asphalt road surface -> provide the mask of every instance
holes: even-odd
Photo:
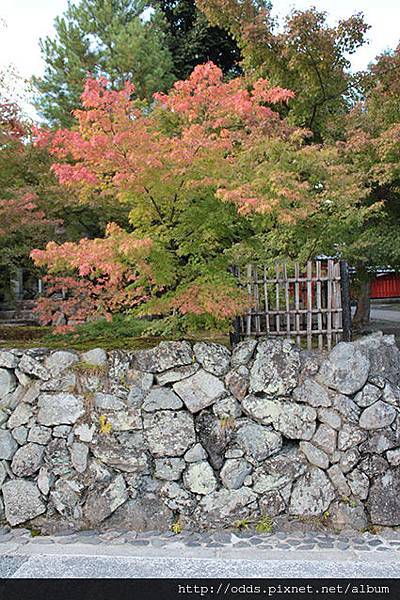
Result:
[[[170,558],[129,557],[69,556],[52,556],[40,555],[26,559],[23,563],[20,557],[2,557],[0,561],[0,576],[15,578],[201,578],[283,578],[298,577],[315,578],[319,577],[340,578],[400,578],[400,567],[398,563],[359,561],[318,560],[310,561],[292,560],[264,560],[228,559]]]
[[[399,551],[388,549],[380,552],[375,550],[363,552],[352,549],[343,552],[336,549],[301,552],[293,549],[268,551],[255,548],[187,548],[183,549],[174,545],[163,549],[157,548],[110,545],[98,547],[80,543],[65,546],[43,544],[21,546],[8,544],[0,544],[0,578],[205,578],[280,578],[301,577],[314,578],[318,577],[341,578],[400,578]]]

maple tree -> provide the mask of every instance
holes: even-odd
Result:
[[[240,46],[244,58],[243,65],[246,72],[268,77],[274,85],[281,85],[296,92],[295,100],[281,112],[293,123],[312,130],[315,141],[341,138],[343,119],[360,93],[360,74],[351,72],[349,57],[366,42],[365,35],[368,29],[361,12],[347,19],[343,19],[333,26],[328,23],[327,13],[313,8],[305,10],[293,10],[284,19],[282,25],[271,14],[272,2],[260,0],[196,0],[197,4],[211,22],[229,31]]]
[[[400,268],[400,262],[400,119],[400,87],[399,83],[400,61],[400,46],[393,51],[385,53],[370,67],[365,83],[365,96],[349,114],[346,121],[346,138],[344,144],[344,159],[359,175],[364,180],[365,188],[364,207],[379,207],[379,211],[372,211],[369,219],[358,226],[353,232],[353,238],[348,242],[347,252],[352,263],[357,267],[359,304],[355,319],[356,324],[362,325],[369,321],[370,301],[370,284],[377,268]]]
[[[52,167],[62,185],[77,191],[81,197],[113,198],[130,207],[131,232],[126,232],[127,238],[117,236],[117,251],[110,259],[116,272],[127,260],[118,244],[151,240],[147,248],[145,279],[132,306],[138,305],[137,312],[198,319],[216,323],[242,311],[247,303],[227,269],[230,263],[269,256],[311,254],[339,242],[338,236],[332,239],[332,230],[339,217],[346,226],[354,219],[355,209],[362,194],[357,177],[344,165],[336,147],[323,148],[305,143],[309,132],[292,127],[273,107],[292,101],[293,91],[273,86],[264,77],[253,81],[243,76],[224,82],[222,71],[211,62],[195,68],[188,80],[176,82],[171,92],[155,94],[155,108],[148,113],[133,99],[134,87],[128,82],[122,91],[110,90],[106,79],[88,79],[82,99],[83,108],[75,113],[78,123],[76,129],[39,133],[37,144],[48,147],[56,161]],[[69,255],[66,265],[82,291],[85,280],[91,291],[93,273],[80,270],[85,261],[81,243],[92,256],[96,277],[103,272],[100,247],[111,242],[106,238],[70,245],[50,246],[42,253],[32,253],[37,264],[48,265],[51,272]],[[132,285],[119,279],[116,285],[130,291]],[[107,278],[101,285],[112,285]],[[92,243],[97,252],[89,252]]]
[[[31,249],[41,247],[51,240],[76,240],[86,235],[100,235],[109,220],[113,219],[126,224],[125,211],[122,205],[116,208],[105,201],[94,206],[90,202],[80,203],[75,195],[59,185],[54,174],[50,171],[51,159],[45,148],[41,148],[33,143],[34,128],[31,123],[23,114],[17,103],[9,99],[13,80],[8,73],[0,74],[0,292],[8,304],[13,304],[14,300],[10,284],[17,270],[22,268],[28,287],[37,278],[38,272],[29,257]]]

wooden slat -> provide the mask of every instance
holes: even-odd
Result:
[[[299,280],[300,272],[300,267],[298,263],[295,263],[294,291],[295,299],[295,318],[296,340],[296,344],[299,345],[301,344],[300,329],[300,316],[299,312],[300,308]]]
[[[275,318],[276,331],[279,335],[280,329],[280,286],[279,271],[280,271],[278,263],[275,263],[276,280],[275,281],[275,305],[276,309]]]
[[[307,349],[310,350],[312,349],[312,262],[308,260],[307,265]]]
[[[332,292],[332,260],[328,260],[328,270],[327,293],[327,310],[328,308],[327,317],[327,345],[329,351],[332,346],[332,309],[333,305]]]
[[[252,309],[251,307],[253,303],[253,293],[251,281],[252,277],[251,278],[252,272],[252,266],[250,263],[246,268],[247,286],[248,294],[250,303],[250,307],[248,313],[246,317],[246,335],[250,337],[252,330]]]
[[[322,304],[321,281],[321,262],[316,260],[316,306],[317,310],[318,338],[318,346],[319,350],[323,350],[323,336],[321,332],[323,328],[322,317]]]
[[[257,269],[258,271],[257,265],[253,265],[253,271],[252,275],[253,277],[253,281],[254,305],[254,318],[255,330],[257,334],[261,333],[260,320],[260,312],[259,289],[258,276]]]
[[[340,281],[340,262],[336,262],[334,265],[334,279],[333,284],[335,292],[335,301],[336,311],[334,317],[335,318],[334,325],[334,329],[342,329],[342,309]],[[339,343],[341,335],[335,334],[335,343]],[[339,281],[337,280],[337,276],[339,276]]]
[[[264,264],[263,273],[264,274],[263,281],[264,293],[265,311],[266,329],[267,337],[270,333],[270,323],[269,302],[268,295],[269,289],[268,291],[267,276],[267,268]]]
[[[308,262],[304,271],[297,262],[294,266],[294,276],[289,277],[287,264],[274,263],[273,276],[269,276],[268,264],[260,268],[255,265],[248,265],[245,278],[241,278],[239,269],[234,271],[241,287],[246,287],[249,298],[250,306],[249,312],[235,321],[239,337],[253,336],[258,337],[266,335],[293,338],[299,346],[302,338],[306,337],[307,348],[311,349],[316,341],[320,351],[326,345],[329,350],[341,337],[343,330],[343,310],[341,296],[341,267],[339,261],[322,261]],[[264,296],[264,301],[260,297],[260,291]]]
[[[283,265],[284,293],[285,293],[285,304],[286,322],[286,326],[287,336],[290,340],[291,327],[290,318],[290,301],[289,284],[287,274],[287,266],[285,262]]]

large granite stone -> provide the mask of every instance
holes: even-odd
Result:
[[[133,358],[133,362],[136,368],[142,371],[147,371],[151,373],[160,373],[169,369],[190,364],[193,362],[193,354],[192,349],[189,343],[184,341],[180,342],[164,341],[154,348],[147,350],[142,350],[136,353]]]
[[[309,406],[292,402],[280,402],[280,412],[276,414],[273,420],[273,426],[277,431],[281,432],[284,437],[291,439],[310,440],[314,434],[316,427],[316,420],[317,414],[315,409]]]
[[[252,466],[244,458],[238,458],[236,459],[227,459],[224,464],[220,472],[220,477],[223,484],[227,489],[239,489],[243,485],[246,478],[252,471]]]
[[[18,477],[29,477],[35,474],[41,466],[44,452],[44,446],[34,443],[28,443],[17,450],[12,460],[11,467],[14,474]]]
[[[265,492],[259,501],[259,505],[260,511],[263,516],[268,516],[272,518],[276,516],[285,511],[286,505],[281,493],[277,490],[274,489],[269,491]]]
[[[39,409],[37,419],[40,424],[47,426],[65,424],[74,424],[84,413],[83,399],[79,396],[67,393],[61,393],[57,394],[43,394],[39,397],[38,404]]]
[[[108,528],[114,530],[124,530],[140,532],[147,531],[165,531],[169,530],[173,521],[173,513],[156,494],[145,494],[132,499],[130,499],[116,509],[113,513],[103,524]]]
[[[367,381],[370,367],[370,362],[368,357],[353,343],[339,342],[330,353],[328,358],[322,364],[319,372],[316,377],[317,381],[343,394],[353,394],[361,389]]]
[[[19,370],[28,375],[36,377],[39,379],[46,381],[50,378],[50,374],[47,368],[40,362],[33,357],[28,355],[29,354],[24,354],[21,359],[19,363]]]
[[[185,460],[181,458],[175,457],[169,458],[163,458],[155,459],[155,466],[154,477],[161,480],[172,481],[179,480],[186,466]]]
[[[17,443],[9,431],[0,428],[0,459],[11,460],[18,448],[18,444]]]
[[[248,390],[249,382],[249,369],[245,366],[239,366],[229,371],[225,377],[225,384],[230,393],[238,400],[242,400],[246,395]]]
[[[293,390],[293,398],[298,402],[302,402],[314,407],[331,407],[332,401],[327,389],[312,378],[306,378],[302,384]]]
[[[346,451],[352,448],[361,444],[367,439],[367,435],[366,431],[355,425],[345,423],[341,429],[338,433],[338,449],[341,451]]]
[[[9,351],[4,350],[0,350],[0,368],[15,369],[18,365],[19,360],[17,356],[11,352]]]
[[[17,381],[14,374],[11,370],[0,368],[0,400],[2,399],[14,391],[17,385]]]
[[[49,504],[51,510],[55,510],[62,516],[79,522],[82,518],[82,509],[80,503],[84,488],[83,484],[78,481],[74,478],[68,479],[61,478],[56,481],[53,488],[50,493],[49,500]]]
[[[240,425],[236,434],[236,440],[238,445],[244,452],[246,457],[251,461],[260,462],[279,451],[282,446],[282,436],[270,427],[260,425],[250,421],[246,421]]]
[[[382,335],[382,332],[376,332],[376,333],[360,339],[355,342],[358,348],[367,356],[370,363],[370,370],[369,379],[373,384],[380,379],[387,380],[396,385],[400,385],[400,351],[396,344],[394,335]]]
[[[143,450],[136,450],[116,443],[115,440],[109,439],[111,440],[105,440],[99,444],[93,444],[91,448],[93,455],[106,465],[112,468],[129,473],[149,473],[149,465],[147,457]]]
[[[368,519],[362,504],[343,502],[336,502],[331,506],[330,513],[330,517],[332,524],[340,529],[352,529],[362,531],[366,529],[368,525]]]
[[[194,364],[178,367],[173,368],[161,373],[156,374],[156,379],[158,386],[164,386],[170,383],[174,383],[181,380],[191,376],[195,374],[199,370],[200,366],[196,363]]]
[[[179,484],[176,482],[167,482],[162,487],[160,491],[160,496],[167,507],[171,510],[180,514],[187,515],[192,513],[195,507],[196,500],[193,494],[185,489]]]
[[[72,445],[70,450],[71,454],[71,462],[75,470],[83,474],[86,470],[88,461],[88,455],[89,449],[87,445],[81,442],[74,442]]]
[[[360,407],[365,408],[376,402],[376,401],[380,399],[383,393],[382,389],[370,383],[367,383],[362,390],[357,393],[354,399],[355,401]]]
[[[36,484],[34,482],[23,479],[14,479],[8,481],[2,486],[2,490],[4,501],[6,519],[11,526],[15,526],[30,520],[45,512],[46,508]]]
[[[221,468],[224,460],[224,452],[230,442],[233,438],[236,425],[236,421],[222,421],[210,412],[205,411],[196,417],[196,430],[198,433],[199,439],[209,458],[211,465],[216,469]]]
[[[258,343],[256,357],[250,372],[250,389],[254,392],[264,392],[269,395],[280,396],[284,396],[290,393],[297,386],[300,369],[300,361],[299,350],[287,340],[280,340],[268,339]]]
[[[92,366],[97,367],[103,367],[107,365],[107,354],[104,349],[99,348],[95,348],[84,352],[81,356],[81,361]]]
[[[400,526],[400,468],[398,467],[384,471],[376,476],[371,485],[369,495],[367,501],[367,508],[369,512],[371,521],[374,525],[391,526]]]
[[[230,361],[230,351],[223,345],[207,342],[199,342],[194,345],[193,349],[197,362],[200,363],[204,370],[209,372],[219,377],[225,375],[229,369]]]
[[[343,473],[339,466],[340,465],[335,464],[330,467],[327,472],[331,481],[335,488],[342,497],[346,497],[350,496],[351,492],[350,488],[347,482],[346,478]]]
[[[88,522],[92,526],[99,524],[112,514],[112,513],[128,499],[128,492],[125,481],[121,474],[115,477],[108,486],[103,489],[99,487],[90,491],[88,495],[83,509],[84,517]]]
[[[68,351],[58,350],[49,355],[45,360],[44,363],[45,368],[49,371],[51,377],[57,377],[61,373],[71,367],[79,361],[79,357],[76,353]]]
[[[322,450],[317,447],[311,443],[306,441],[302,441],[299,445],[301,450],[304,454],[309,462],[313,465],[321,468],[322,469],[328,469],[329,465],[329,458],[327,454]]]
[[[257,345],[257,341],[253,339],[249,338],[242,341],[235,345],[232,351],[231,363],[234,368],[241,365],[247,365],[251,359],[254,353],[255,349]]]
[[[194,515],[194,519],[198,521],[199,525],[207,528],[212,527],[232,527],[238,521],[253,515],[257,507],[257,495],[245,486],[237,490],[231,490],[223,489],[214,492],[203,497],[196,509]]]
[[[26,425],[31,417],[32,417],[33,411],[32,407],[28,404],[24,402],[20,402],[17,406],[13,412],[9,417],[7,425],[9,429],[13,429],[22,425]]]
[[[281,489],[292,484],[296,479],[307,472],[307,467],[305,458],[296,446],[285,446],[280,453],[266,459],[253,473],[253,488],[256,493],[263,494],[274,489]]]
[[[370,430],[381,429],[391,424],[397,416],[397,412],[395,408],[388,404],[380,400],[379,400],[364,410],[360,417],[359,424],[362,429]]]
[[[153,412],[159,410],[164,410],[168,409],[175,410],[181,408],[183,405],[182,401],[172,389],[161,387],[153,387],[146,396],[141,409],[147,412]]]
[[[289,513],[293,515],[317,516],[323,514],[329,507],[335,496],[335,492],[332,484],[324,471],[316,467],[312,467],[309,472],[299,478],[294,484],[291,496],[289,508]]]
[[[364,500],[368,497],[369,487],[369,479],[367,475],[357,468],[347,474],[347,481],[350,488],[353,494],[358,497],[362,500]]]
[[[190,412],[195,413],[211,405],[224,395],[226,391],[225,387],[221,380],[202,369],[192,376],[177,382],[173,385],[173,389],[183,401]]]
[[[196,442],[193,418],[189,413],[181,411],[159,411],[154,413],[146,413],[143,417],[143,422],[145,434],[150,451],[155,457],[174,456],[181,456]]]
[[[325,424],[320,424],[317,429],[311,441],[316,446],[323,451],[329,455],[333,454],[336,448],[337,436],[337,432],[331,427]]]
[[[209,494],[215,490],[217,486],[217,481],[215,477],[214,472],[210,464],[206,461],[193,463],[188,465],[183,475],[184,486],[192,493],[203,495]]]

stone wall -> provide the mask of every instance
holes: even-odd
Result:
[[[23,523],[47,531],[70,528],[98,528],[165,529],[178,520],[186,528],[232,527],[236,521],[269,515],[275,522],[282,518],[321,519],[338,526],[400,525],[400,352],[391,336],[376,334],[353,343],[339,343],[328,356],[299,350],[285,340],[245,340],[231,351],[213,343],[163,342],[153,349],[132,352],[93,350],[83,354],[43,349],[0,351],[0,474],[2,519],[14,527]]]

